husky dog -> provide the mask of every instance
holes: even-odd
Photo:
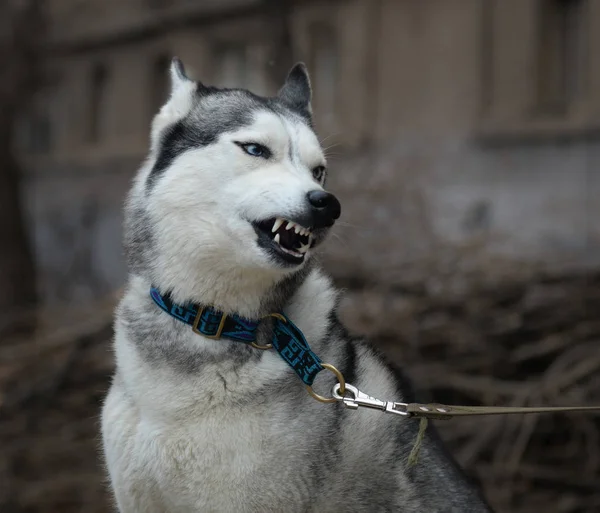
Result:
[[[312,257],[341,212],[336,196],[325,191],[326,160],[311,123],[309,76],[303,64],[294,66],[276,97],[263,98],[245,90],[211,88],[188,78],[180,61],[174,58],[171,67],[171,96],[152,122],[150,154],[138,173],[126,204],[125,243],[130,273],[127,289],[115,316],[116,373],[101,416],[105,458],[118,508],[122,513],[255,512],[483,512],[489,509],[440,444],[434,432],[428,429],[416,466],[406,464],[417,434],[418,421],[367,409],[352,411],[339,404],[322,404],[309,395],[301,379],[275,350],[260,350],[272,341],[275,312],[281,312],[299,328],[319,359],[338,368],[348,382],[378,398],[410,402],[412,398],[402,375],[365,341],[350,337],[336,318],[338,294]],[[224,337],[210,338],[187,322],[185,308],[176,305],[194,305],[255,323],[255,346]],[[314,381],[314,391],[329,396],[337,377],[325,370]],[[159,306],[167,301],[177,313]]]

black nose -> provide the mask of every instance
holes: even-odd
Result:
[[[313,226],[316,228],[328,227],[334,224],[335,220],[339,218],[341,213],[341,206],[339,201],[333,194],[320,190],[314,190],[307,193],[307,198],[311,206],[313,221]]]

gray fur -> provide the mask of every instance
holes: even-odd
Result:
[[[302,266],[281,265],[261,247],[247,217],[248,197],[255,199],[264,219],[273,216],[273,202],[279,199],[269,186],[277,183],[283,219],[302,221],[307,191],[319,189],[309,171],[322,156],[310,127],[310,84],[304,66],[294,68],[277,99],[264,99],[242,90],[218,90],[191,82],[178,62],[172,66],[173,94],[153,124],[153,148],[134,185],[126,206],[125,242],[130,270],[129,284],[116,314],[115,334],[116,375],[103,409],[102,428],[106,461],[120,513],[264,512],[307,513],[435,512],[478,513],[490,510],[443,448],[433,428],[428,429],[417,466],[409,469],[406,462],[417,435],[418,421],[369,410],[350,411],[339,404],[322,404],[311,398],[292,369],[273,351],[262,351],[234,341],[206,339],[158,308],[149,297],[151,285],[170,292],[176,302],[189,301],[214,305],[224,311],[258,319],[271,312],[284,311],[303,331],[316,355],[340,369],[348,382],[375,396],[395,401],[413,400],[409,385],[401,373],[363,339],[351,337],[337,319],[338,296],[309,251]],[[242,153],[230,138],[250,126],[267,132],[266,141],[279,141],[278,161],[264,163]],[[327,395],[336,380],[326,371],[316,378],[314,389]],[[270,341],[272,320],[263,320],[257,342],[264,345]],[[327,228],[314,233],[315,247],[325,239]],[[224,191],[238,191],[239,197],[220,198]],[[214,152],[227,154],[225,164]],[[296,134],[298,141],[281,142]],[[292,153],[291,144],[303,146]],[[228,223],[225,214],[236,217]]]

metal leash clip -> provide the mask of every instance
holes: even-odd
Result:
[[[352,384],[345,383],[345,395],[340,395],[340,383],[333,386],[332,392],[333,398],[338,401],[343,402],[345,407],[351,409],[355,410],[360,407],[364,407],[378,410],[389,413],[410,417],[411,413],[407,411],[407,403],[394,402],[390,401],[385,401],[374,398],[362,392]]]

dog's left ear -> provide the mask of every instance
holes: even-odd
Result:
[[[310,116],[312,112],[310,103],[311,101],[312,93],[308,71],[304,63],[300,62],[295,65],[289,73],[283,86],[278,93],[278,97],[285,103],[292,108]]]

